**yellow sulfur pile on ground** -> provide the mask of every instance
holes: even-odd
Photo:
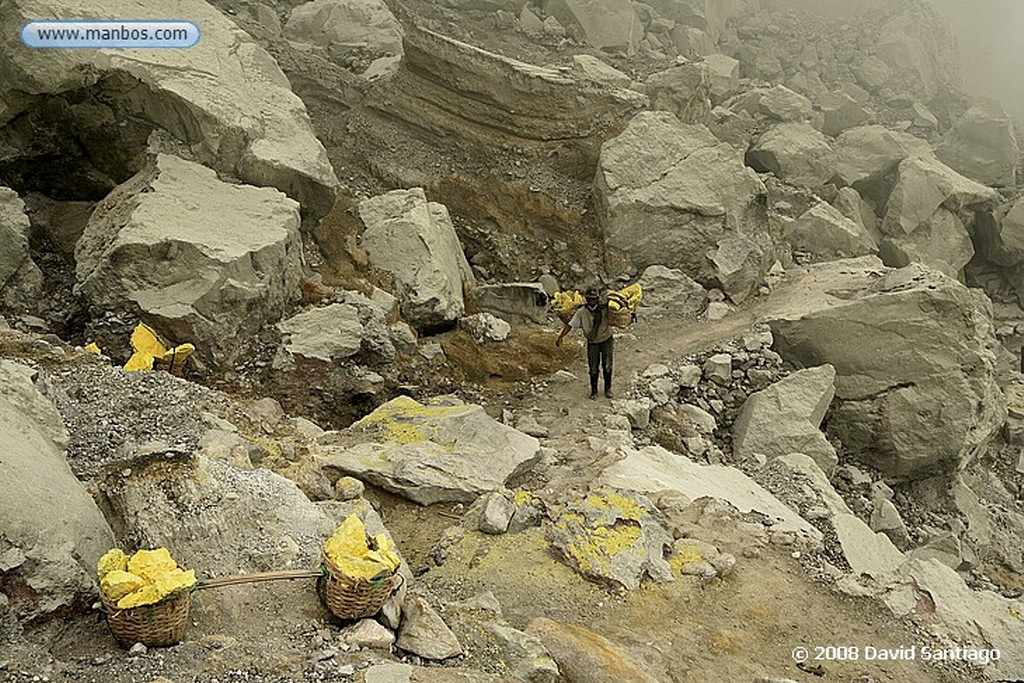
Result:
[[[374,579],[382,575],[390,575],[399,567],[400,560],[391,540],[385,533],[376,534],[368,543],[365,527],[357,515],[350,515],[335,531],[331,538],[324,544],[324,552],[328,559],[341,571],[352,578]]]
[[[107,599],[115,602],[118,608],[123,609],[156,603],[179,592],[191,589],[196,583],[194,570],[185,571],[178,567],[166,547],[153,550],[140,550],[130,558],[119,549],[111,549],[99,560],[97,571],[101,590]]]
[[[135,329],[131,337],[131,342],[134,352],[125,365],[123,370],[130,371],[144,371],[156,368],[166,370],[174,374],[178,373],[186,360],[195,350],[194,345],[186,343],[169,349],[155,332],[144,323],[140,323]]]

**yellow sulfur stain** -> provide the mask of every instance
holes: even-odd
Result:
[[[669,565],[674,573],[680,573],[685,568],[697,563],[706,561],[706,559],[694,546],[685,546],[681,552],[675,554],[669,558]]]
[[[385,404],[355,423],[353,427],[376,427],[382,430],[384,440],[403,445],[428,441],[437,441],[438,422],[443,419],[468,413],[475,408],[470,405],[457,405],[453,406],[421,404],[409,397],[401,396]]]

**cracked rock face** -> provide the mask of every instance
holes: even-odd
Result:
[[[836,399],[828,425],[829,432],[838,436],[848,451],[890,476],[930,476],[965,465],[984,449],[1005,420],[1005,400],[995,380],[995,344],[988,298],[919,263],[895,270],[884,267],[872,257],[816,265],[768,310],[767,317],[780,355],[800,367],[829,363],[836,369]]]

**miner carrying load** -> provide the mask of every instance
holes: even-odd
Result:
[[[597,399],[599,370],[603,370],[604,380],[604,394],[606,398],[612,398],[613,347],[614,343],[611,325],[611,314],[607,300],[603,300],[597,287],[586,291],[583,305],[578,307],[573,315],[564,325],[555,342],[555,346],[560,346],[564,337],[573,329],[581,329],[587,340],[587,356],[591,390],[590,399]]]

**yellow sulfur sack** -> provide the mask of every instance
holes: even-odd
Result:
[[[100,587],[106,597],[111,600],[117,601],[129,594],[143,588],[146,584],[144,580],[136,575],[122,570],[113,570],[106,573],[100,582]]]

